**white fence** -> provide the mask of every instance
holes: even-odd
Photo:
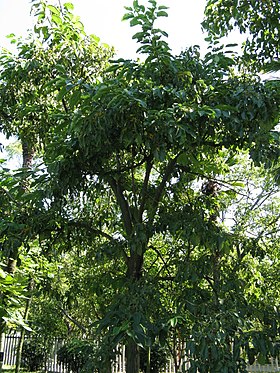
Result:
[[[58,338],[53,340],[53,344],[52,346],[50,355],[46,362],[44,369],[46,372],[63,373],[67,373],[67,370],[62,366],[64,365],[58,363],[57,358],[57,352],[63,344],[63,340]],[[4,366],[14,366],[16,363],[16,354],[18,342],[20,337],[17,335],[6,335],[4,345]],[[265,365],[261,365],[256,363],[252,365],[248,366],[248,371],[253,373],[254,372],[271,372],[280,372],[280,368],[277,359],[273,359],[270,364]],[[126,373],[125,347],[121,346],[115,360],[112,364],[112,373]],[[172,360],[169,360],[163,372],[164,373],[175,373],[175,366]],[[185,359],[182,359],[185,366],[187,369],[187,363]]]
[[[15,366],[16,362],[17,347],[20,338],[19,335],[6,335],[4,342],[4,358],[3,362],[4,366]],[[57,352],[63,344],[63,340],[58,338],[53,340],[53,342],[50,355],[46,362],[44,369],[45,371],[52,372],[62,373],[66,372],[62,364],[59,364],[57,360]],[[30,338],[27,335],[25,338],[26,339]]]

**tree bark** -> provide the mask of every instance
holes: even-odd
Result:
[[[129,258],[128,259],[128,265],[127,272],[128,278],[130,278],[132,280],[138,280],[141,278],[142,274],[143,258],[143,254],[137,254],[136,252],[132,252]]]
[[[126,373],[139,373],[140,369],[140,349],[136,342],[131,338],[130,338],[128,342],[127,349],[127,362]],[[140,255],[136,252],[131,250],[130,256],[128,259],[128,278],[135,282],[139,281],[142,275],[143,260],[144,256],[144,250]],[[137,312],[137,307],[132,311]]]
[[[139,347],[135,342],[133,339],[129,339],[126,350],[127,352],[127,364],[126,373],[139,373],[140,369],[140,351]]]

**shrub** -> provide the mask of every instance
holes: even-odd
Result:
[[[94,369],[94,344],[90,341],[73,339],[69,341],[63,346],[59,350],[57,355],[59,363],[61,363],[65,366],[67,370],[74,373],[85,372],[92,372]]]
[[[153,373],[159,373],[165,366],[167,362],[167,355],[165,349],[157,344],[152,346],[151,350],[150,361],[150,372]],[[141,349],[140,356],[140,367],[141,371],[146,372],[147,368],[147,364],[148,354],[147,350]]]
[[[22,366],[28,370],[32,372],[36,371],[43,367],[46,361],[47,357],[48,349],[45,345],[43,341],[38,338],[35,337],[24,341],[22,352],[21,361]]]

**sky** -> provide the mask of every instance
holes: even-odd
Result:
[[[80,16],[88,33],[92,33],[100,37],[102,42],[114,46],[119,57],[128,58],[135,58],[135,52],[137,48],[135,41],[132,41],[131,36],[137,31],[130,28],[128,21],[121,21],[122,17],[125,12],[124,6],[132,6],[132,0],[66,0],[74,4],[74,13]],[[169,17],[160,19],[159,27],[165,30],[169,35],[168,41],[174,53],[178,53],[191,45],[205,45],[204,40],[205,35],[202,34],[200,23],[202,22],[204,9],[207,0],[159,0],[158,3],[169,7]],[[4,36],[13,33],[19,36],[25,36],[27,28],[32,28],[32,18],[30,15],[30,0],[0,0],[0,45],[8,48],[9,42]],[[147,4],[147,0],[139,0],[139,3]]]

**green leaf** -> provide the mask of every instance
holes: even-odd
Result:
[[[233,183],[232,181],[231,186],[237,187],[241,187],[244,188],[245,186],[244,182],[236,181],[234,182]]]
[[[257,361],[260,365],[264,365],[267,364],[267,359],[266,355],[265,355],[261,353],[260,353],[258,357],[257,356]]]
[[[52,5],[47,5],[47,8],[50,10],[52,14],[60,15],[60,12],[58,8]]]
[[[231,44],[226,44],[225,47],[234,47],[238,46],[238,43],[229,43]]]
[[[135,16],[131,13],[127,13],[123,15],[125,16],[122,17],[122,21],[128,20],[134,17]]]
[[[177,320],[178,322],[177,318],[174,318],[169,320],[171,327],[175,327],[177,324]]]
[[[62,20],[61,17],[55,14],[52,14],[51,18],[53,22],[57,25],[61,25],[62,24]]]
[[[62,87],[56,97],[56,98],[58,101],[62,100],[62,98],[66,95],[67,91],[66,87]]]
[[[160,11],[156,13],[157,17],[168,17],[168,13],[164,11]]]
[[[144,35],[145,37],[145,33],[141,32],[137,32],[139,33],[134,34],[132,38],[132,39],[136,39],[140,40],[143,39]]]
[[[13,33],[9,33],[11,34],[6,35],[6,38],[15,38],[15,34]]]
[[[64,3],[63,5],[66,10],[71,11],[69,10],[74,10],[74,6],[73,3],[67,2],[69,3]]]
[[[74,91],[70,98],[69,102],[71,107],[74,108],[77,104],[79,101],[81,97],[81,92],[79,90],[75,90],[77,91]]]
[[[0,276],[1,278],[5,278],[7,275],[7,274],[4,270],[0,268]]]
[[[171,327],[176,327],[179,322],[182,321],[182,317],[180,316],[176,316],[172,318],[169,320],[169,323]]]
[[[189,162],[189,158],[186,153],[181,153],[183,154],[180,154],[178,158],[177,159],[177,160],[180,165],[184,165],[184,166],[188,164]]]
[[[136,325],[139,325],[141,320],[142,316],[140,312],[135,312],[137,313],[133,314],[133,320]]]
[[[130,22],[130,26],[132,27],[138,25],[142,25],[143,22],[137,18],[133,18]]]

